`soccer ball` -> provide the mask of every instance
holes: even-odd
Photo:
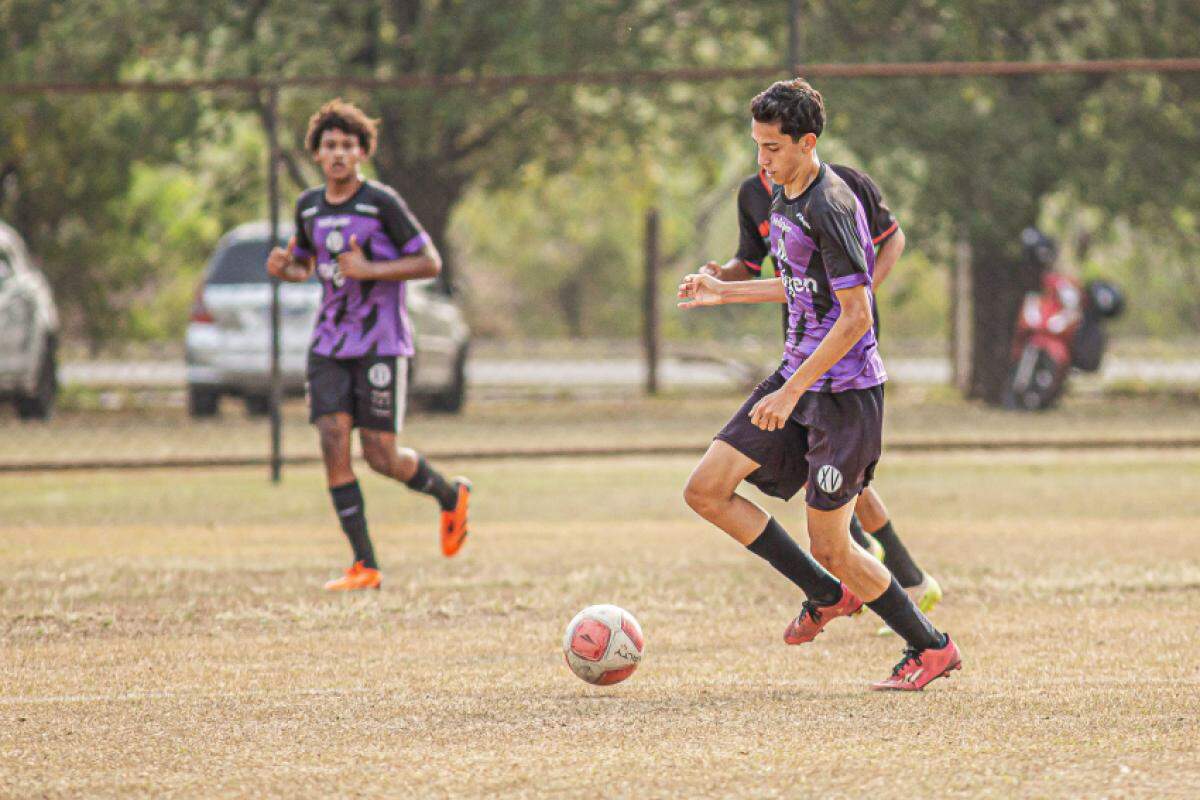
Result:
[[[644,654],[644,638],[639,624],[632,614],[614,605],[592,605],[579,612],[567,626],[563,640],[563,649],[567,664],[578,677],[591,684],[610,685],[625,680],[635,671]]]

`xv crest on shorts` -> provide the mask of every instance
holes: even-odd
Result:
[[[818,487],[825,493],[829,495],[835,495],[843,485],[843,477],[840,471],[832,465],[823,465],[818,471],[817,478]]]

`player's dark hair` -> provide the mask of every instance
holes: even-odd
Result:
[[[352,103],[337,98],[324,104],[309,119],[305,142],[308,149],[315,153],[319,148],[322,135],[327,130],[339,130],[355,136],[366,156],[372,155],[376,141],[378,126],[378,120],[371,119],[366,113]]]
[[[754,120],[764,123],[779,123],[781,132],[798,141],[805,134],[812,133],[820,137],[825,123],[825,110],[821,94],[803,79],[798,78],[788,81],[778,81],[752,99],[750,109]]]

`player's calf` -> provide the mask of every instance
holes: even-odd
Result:
[[[352,548],[355,564],[373,570],[378,569],[365,515],[365,502],[357,480],[343,485],[331,487],[329,491],[342,529]]]
[[[848,525],[851,507],[847,504],[839,509],[828,511],[808,506],[808,525],[812,552],[817,561],[853,591],[859,598],[875,598],[886,590],[891,577],[882,564],[851,542]]]

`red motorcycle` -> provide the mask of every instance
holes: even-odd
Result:
[[[1027,294],[1019,313],[1010,357],[1011,369],[1004,399],[1005,407],[1026,410],[1042,410],[1054,406],[1062,396],[1071,367],[1090,372],[1099,371],[1107,342],[1106,321],[1120,315],[1124,302],[1120,290],[1105,281],[1093,281],[1084,286],[1074,279],[1052,269],[1055,253],[1054,243],[1040,233],[1031,229],[1023,234],[1023,244],[1042,269],[1042,292]]]

